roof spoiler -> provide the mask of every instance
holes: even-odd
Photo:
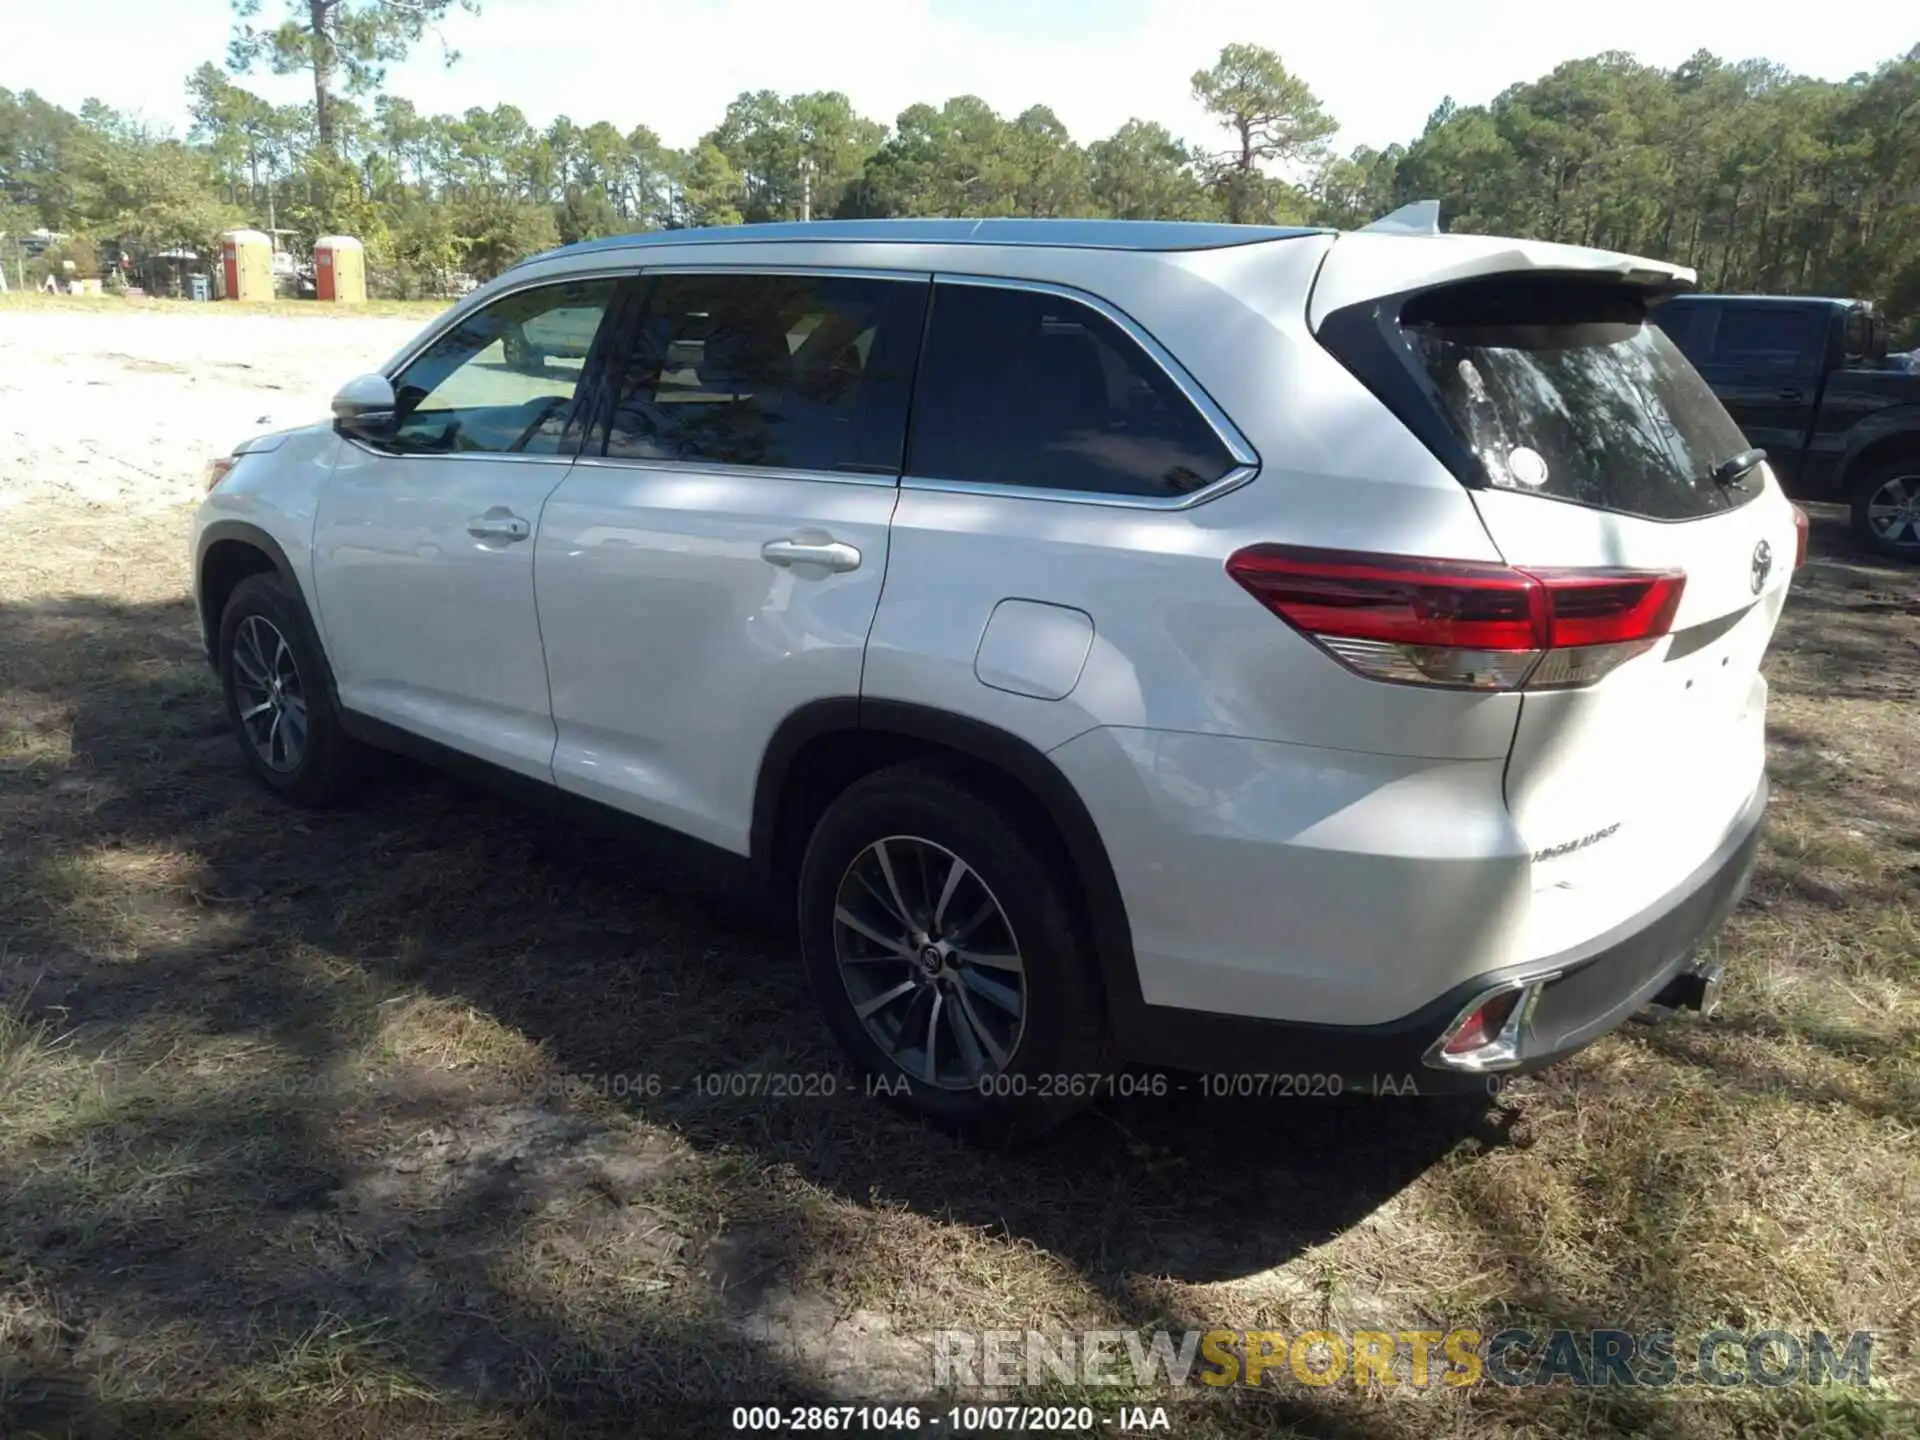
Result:
[[[1440,203],[1438,199],[1423,199],[1400,207],[1360,228],[1362,233],[1380,233],[1434,235],[1440,234]]]

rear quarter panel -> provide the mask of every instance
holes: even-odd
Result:
[[[1222,250],[1167,254],[950,247],[927,260],[938,273],[1026,278],[1088,291],[1123,312],[1168,350],[1233,422],[1259,457],[1259,474],[1245,486],[1183,510],[1040,499],[1019,490],[962,494],[907,476],[895,515],[888,575],[866,660],[863,695],[930,704],[999,726],[1046,750],[1101,725],[1228,735],[1377,753],[1483,759],[1505,756],[1517,711],[1514,697],[1382,688],[1343,669],[1260,606],[1224,573],[1226,558],[1247,544],[1271,542],[1498,560],[1465,490],[1306,330],[1306,298],[1328,239],[1318,236]],[[975,660],[993,608],[1010,598],[1070,607],[1092,616],[1095,638],[1077,686],[1061,700],[1015,694],[980,683]]]

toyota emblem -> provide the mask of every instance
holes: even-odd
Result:
[[[1772,551],[1769,542],[1762,540],[1756,545],[1752,556],[1750,581],[1752,592],[1757,595],[1762,591],[1770,574],[1772,566]]]

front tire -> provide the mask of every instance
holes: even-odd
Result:
[[[331,673],[302,603],[277,574],[258,574],[236,585],[221,617],[218,655],[229,720],[248,766],[271,790],[300,805],[318,807],[339,803],[360,777],[362,748],[347,735],[332,700]]]
[[[1090,947],[1069,886],[1052,857],[1008,808],[957,775],[923,764],[882,769],[854,783],[826,809],[808,845],[799,876],[799,926],[809,980],[831,1030],[873,1092],[946,1129],[988,1144],[1028,1139],[1057,1126],[1099,1095],[1107,1070],[1106,1023]]]
[[[1872,467],[1854,484],[1852,498],[1852,527],[1860,542],[1878,554],[1898,559],[1920,562],[1920,454]]]

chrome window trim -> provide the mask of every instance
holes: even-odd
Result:
[[[692,459],[686,460],[617,456],[589,456],[584,454],[572,459],[576,466],[599,469],[624,469],[742,479],[773,479],[783,481],[819,482],[894,489],[899,483],[899,476],[890,474],[819,470],[779,466],[762,466]]]
[[[1065,284],[1013,277],[942,271],[934,273],[936,305],[939,285],[978,286],[1051,295],[1089,307],[1115,325],[1141,348],[1200,415],[1237,464],[1211,483],[1188,494],[1176,496],[1133,496],[1113,492],[1052,489],[989,481],[963,481],[905,474],[901,481],[902,489],[997,496],[1019,495],[1045,501],[1147,510],[1185,510],[1209,502],[1256,479],[1262,465],[1258,454],[1218,404],[1161,343],[1126,312],[1098,295]]]
[[[572,465],[576,455],[567,452],[547,453],[472,451],[427,451],[391,450],[376,448],[358,437],[335,430],[342,440],[369,455],[384,460],[474,461]]]
[[[1260,473],[1257,465],[1238,465],[1207,486],[1186,495],[1165,497],[1132,496],[1103,491],[1083,491],[1026,486],[1011,483],[951,480],[905,475],[900,480],[902,490],[1025,499],[1044,502],[1158,511],[1182,511],[1201,505],[1248,484]]]
[[[719,262],[669,262],[642,266],[638,272],[641,276],[728,274],[743,275],[807,276],[823,278],[865,279],[901,283],[932,283],[936,273],[924,266],[890,269],[870,266],[842,267],[815,264],[809,265],[770,264],[736,261],[731,263]]]

